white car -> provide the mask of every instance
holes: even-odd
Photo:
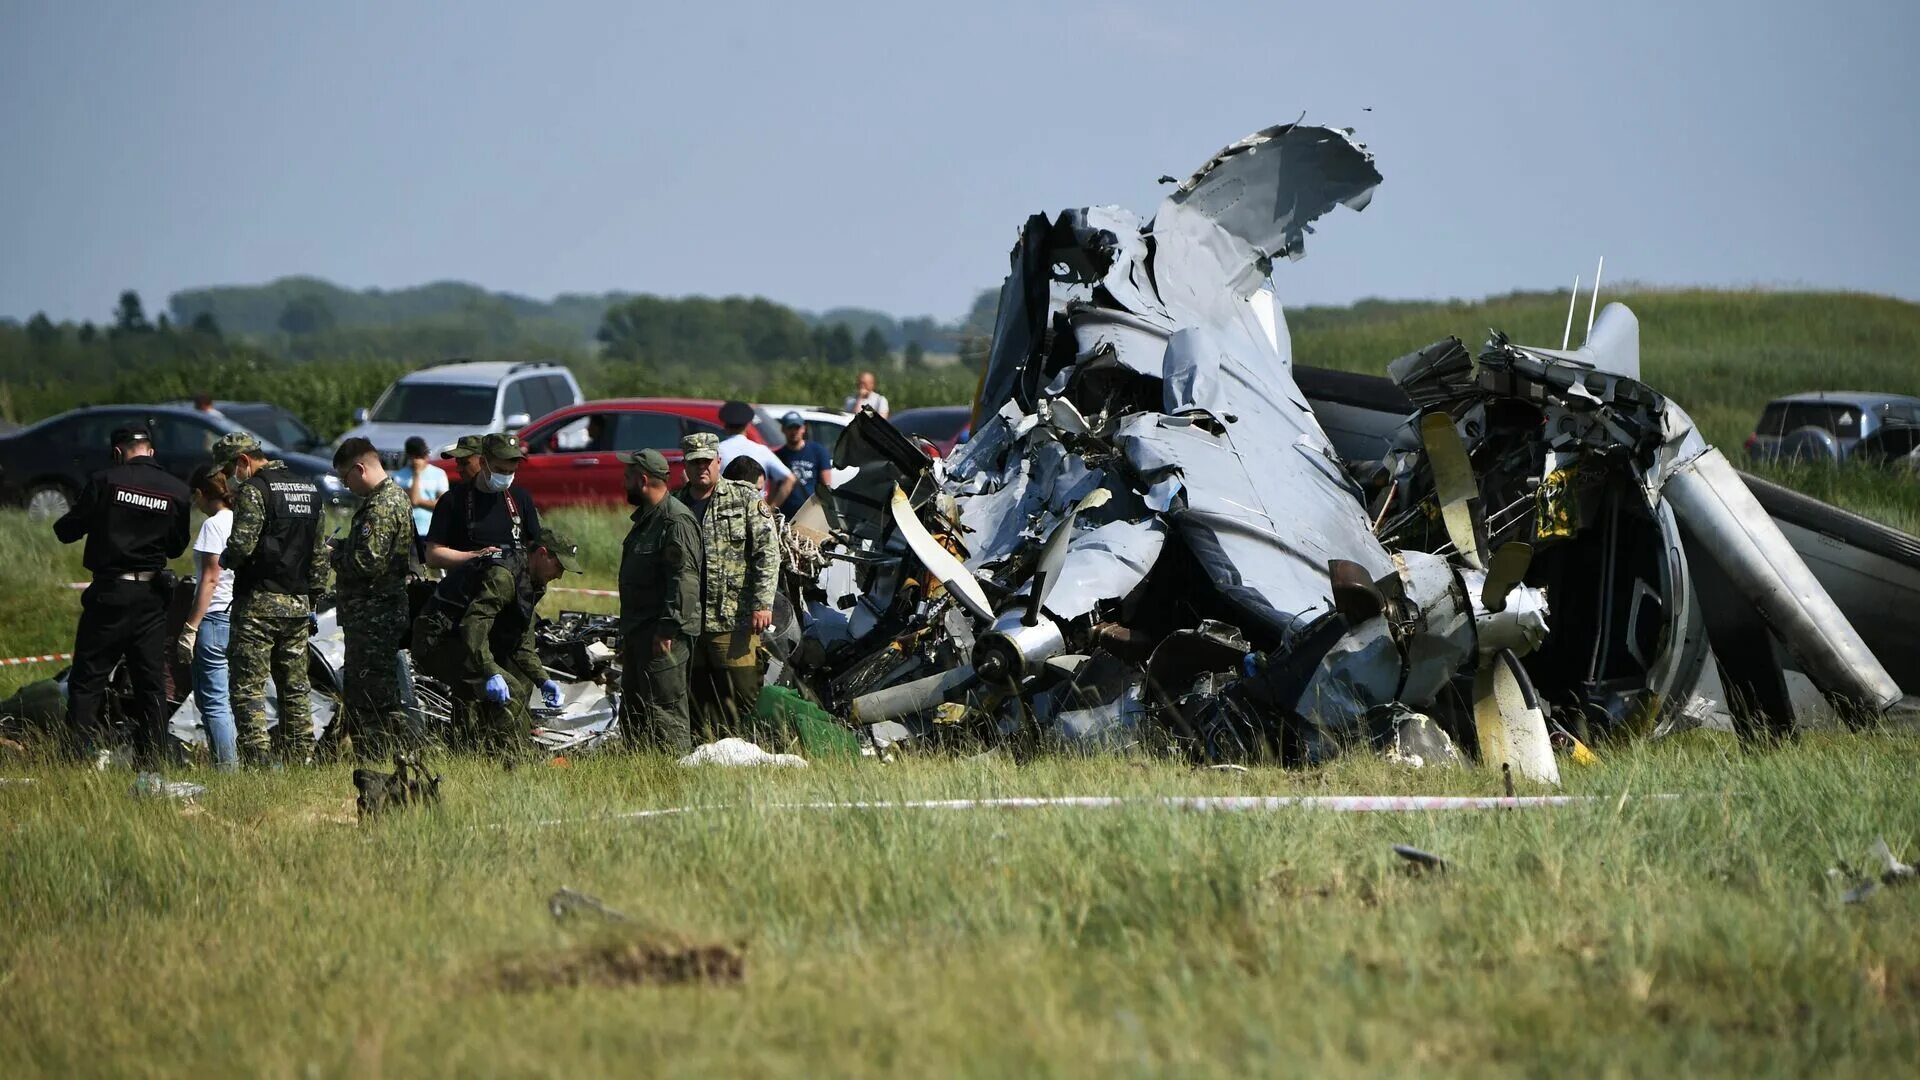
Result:
[[[341,435],[334,445],[351,437],[366,437],[383,456],[398,458],[409,436],[421,436],[436,455],[452,445],[460,436],[518,430],[557,409],[582,402],[583,395],[570,369],[552,362],[461,362],[440,365],[403,375],[382,394],[371,410],[355,410],[355,427]]]

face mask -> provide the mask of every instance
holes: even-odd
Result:
[[[512,485],[514,474],[482,472],[478,480],[481,489],[488,492],[497,494],[506,492]]]

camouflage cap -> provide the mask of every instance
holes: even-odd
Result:
[[[614,456],[624,465],[637,466],[644,472],[658,479],[667,480],[670,474],[670,466],[663,454],[653,449],[646,449],[635,452],[619,452]]]
[[[261,452],[261,445],[257,437],[247,431],[234,431],[221,436],[214,444],[211,451],[212,460],[218,465],[225,466],[244,454],[257,454]]]
[[[702,432],[687,435],[682,439],[683,460],[689,463],[706,460],[716,460],[720,457],[718,436],[710,432]]]
[[[497,460],[516,460],[526,458],[526,451],[516,433],[489,433],[481,438],[481,453],[487,458]]]
[[[536,547],[545,549],[558,560],[564,570],[573,573],[583,573],[583,567],[577,543],[552,528],[543,528],[538,538]]]
[[[450,450],[445,453],[448,458],[461,459],[481,453],[482,438],[478,435],[467,435],[459,438]]]

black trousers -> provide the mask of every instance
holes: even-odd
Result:
[[[165,622],[167,598],[153,583],[117,580],[97,580],[82,594],[82,608],[68,683],[68,721],[82,755],[109,745],[105,716],[109,678],[116,663],[125,658],[133,694],[127,719],[135,753],[143,758],[154,758],[165,744],[166,699]]]

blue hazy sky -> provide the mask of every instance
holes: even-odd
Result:
[[[810,309],[849,304],[953,318],[1003,274],[1015,229],[1028,213],[1105,202],[1151,212],[1162,172],[1184,177],[1217,148],[1259,127],[1296,118],[1356,128],[1387,178],[1368,211],[1324,218],[1304,260],[1275,272],[1286,302],[1458,296],[1565,285],[1604,253],[1609,281],[1840,287],[1920,297],[1920,64],[1920,2],[1315,3],[904,3],[163,3],[0,0],[0,315],[105,319],[119,289],[138,288],[154,311],[177,289],[312,273],[356,288],[459,279],[545,298],[559,291],[757,294]]]

